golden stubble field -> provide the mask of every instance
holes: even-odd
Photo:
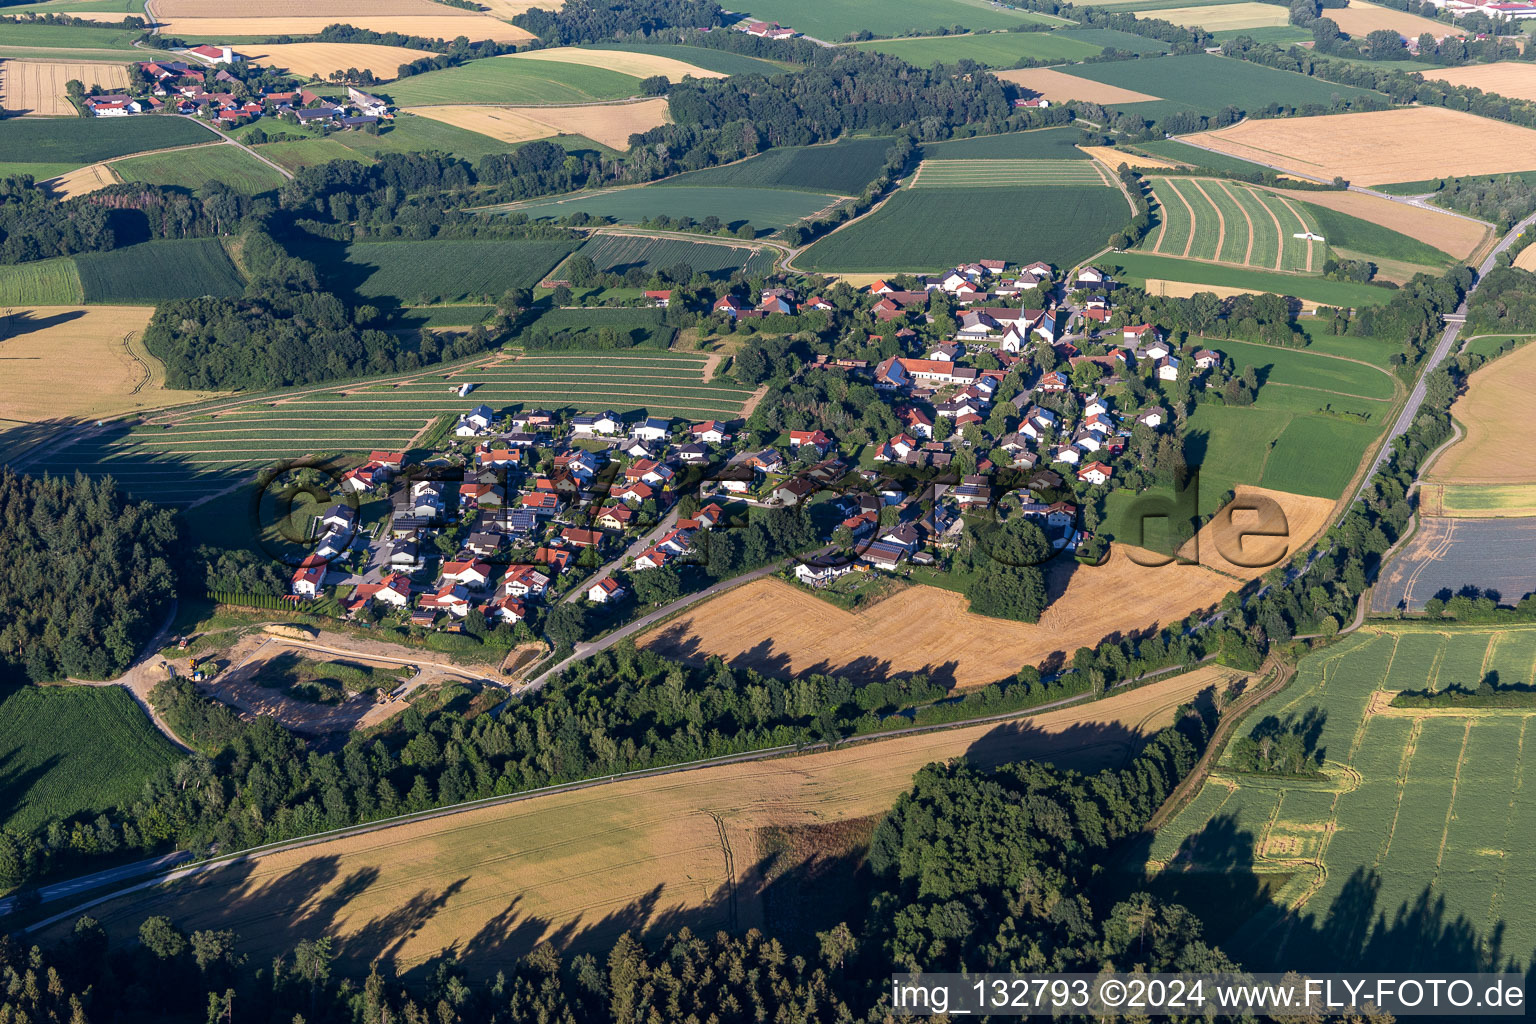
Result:
[[[1466,259],[1492,237],[1492,227],[1472,219],[1401,203],[1359,192],[1342,191],[1267,189],[1291,199],[1323,207],[1363,219],[1420,240],[1458,259]]]
[[[1065,102],[1073,99],[1100,104],[1124,104],[1157,100],[1159,97],[1081,78],[1048,68],[1030,68],[995,72],[997,77],[1030,90],[1053,102]]]
[[[1047,758],[1086,770],[1123,763],[1142,736],[1172,722],[1174,709],[1208,688],[1223,689],[1238,673],[1211,665],[1093,703],[1019,720],[865,743],[833,751],[634,780],[444,817],[268,856],[118,900],[90,910],[116,938],[132,936],[146,916],[165,913],[185,929],[233,928],[255,963],[286,953],[302,938],[335,935],[341,957],[358,970],[379,957],[409,969],[451,947],[471,975],[484,978],[510,966],[540,940],[575,950],[606,948],[623,929],[691,927],[699,933],[761,925],[765,879],[762,830],[834,825],[884,813],[923,765],[963,756],[983,767],[1025,758]]]
[[[393,80],[400,65],[437,55],[428,51],[374,44],[313,42],[244,46],[240,49],[254,64],[284,68],[295,74],[324,78],[333,71],[355,68],[370,71],[381,80]]]
[[[627,150],[629,136],[668,123],[668,109],[665,97],[640,101],[551,107],[534,106],[436,105],[403,108],[408,112],[481,134],[508,143],[519,143],[563,134],[584,136],[616,150]]]
[[[44,183],[52,195],[60,199],[75,198],[121,182],[119,176],[108,164],[98,163],[78,169],[48,180]]]
[[[76,61],[41,61],[0,59],[0,108],[13,113],[77,117],[77,111],[67,98],[65,86],[69,80],[78,80],[89,90],[94,84],[110,91],[128,86],[127,65]]]
[[[1357,0],[1350,0],[1346,7],[1323,9],[1322,16],[1333,20],[1346,35],[1363,37],[1377,29],[1390,29],[1405,37],[1414,39],[1427,32],[1437,39],[1451,35],[1462,36],[1466,33],[1452,25],[1405,12]]]
[[[1468,86],[1509,98],[1536,101],[1536,67],[1520,62],[1502,61],[1493,63],[1431,70],[1419,72],[1426,78],[1441,81],[1453,86]]]
[[[1038,623],[1016,622],[971,614],[964,595],[930,586],[910,586],[857,613],[839,610],[800,586],[769,578],[755,581],[705,602],[643,636],[638,643],[673,657],[695,660],[712,655],[778,675],[825,672],[865,679],[900,673],[926,672],[963,689],[988,684],[1059,652],[1069,656],[1079,647],[1096,645],[1106,637],[1159,628],[1219,602],[1224,595],[1299,548],[1326,523],[1333,500],[1239,487],[1239,498],[1258,495],[1274,499],[1285,511],[1291,541],[1237,540],[1235,534],[1256,524],[1258,516],[1239,511],[1230,525],[1218,517],[1198,535],[1199,564],[1146,565],[1160,559],[1152,553],[1116,543],[1106,564],[1093,569],[1061,558],[1046,570],[1053,599]],[[1265,562],[1261,567],[1243,568],[1223,558],[1222,548],[1244,560]]]
[[[1234,3],[1189,7],[1175,7],[1144,11],[1140,17],[1162,20],[1189,27],[1200,27],[1212,32],[1281,26],[1289,23],[1288,11],[1274,5],[1256,2],[1238,2]]]
[[[1420,106],[1386,110],[1295,118],[1250,120],[1222,129],[1190,137],[1189,141],[1230,155],[1324,179],[1340,176],[1356,184],[1381,184],[1418,181],[1447,176],[1508,173],[1536,169],[1536,131],[1445,108]],[[1435,145],[1414,144],[1417,139],[1435,139]]]
[[[550,47],[542,49],[524,51],[510,56],[544,62],[567,63],[602,68],[641,79],[661,74],[676,83],[686,76],[698,79],[728,78],[724,73],[713,71],[673,58],[651,53],[569,47]]]
[[[1532,394],[1536,394],[1536,344],[1527,344],[1477,370],[1469,379],[1467,390],[1452,404],[1452,416],[1463,425],[1467,435],[1438,457],[1431,468],[1428,479],[1438,483],[1507,485],[1536,483],[1536,445],[1530,444]]]
[[[422,0],[431,12],[382,16],[375,11],[367,15],[315,15],[315,9],[326,10],[329,4],[317,4],[291,15],[236,16],[225,6],[217,15],[169,17],[156,5],[165,33],[189,39],[213,39],[234,37],[315,36],[329,25],[344,22],[354,27],[383,33],[394,32],[433,39],[451,40],[462,34],[472,41],[490,40],[512,43],[533,39],[532,34],[516,26],[493,17]]]
[[[71,418],[89,419],[201,400],[216,393],[167,390],[163,386],[163,366],[144,350],[138,336],[155,310],[149,306],[99,306],[0,308],[0,371],[6,383],[0,390],[0,419],[29,423]]]

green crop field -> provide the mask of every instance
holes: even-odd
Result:
[[[135,29],[102,28],[4,21],[0,21],[0,46],[47,48],[96,49],[111,50],[128,48],[143,34],[143,30]]]
[[[747,12],[754,18],[779,22],[805,34],[829,41],[839,41],[853,33],[872,28],[871,21],[873,15],[882,34],[891,35],[949,28],[959,25],[972,29],[1006,29],[1022,23],[1063,23],[1061,19],[1022,10],[1007,10],[981,0],[886,0],[873,13],[866,0],[754,0]]]
[[[334,133],[328,137],[354,154],[351,158],[366,161],[386,153],[404,153],[437,150],[472,163],[487,155],[505,153],[511,148],[507,144],[478,133],[455,127],[433,119],[398,111],[391,125],[376,135],[355,131]],[[581,148],[594,149],[596,145],[590,144]]]
[[[360,242],[347,245],[313,239],[300,248],[300,255],[315,261],[331,285],[369,299],[394,298],[407,305],[447,303],[499,298],[509,288],[532,287],[577,246],[573,240],[447,240]]]
[[[1022,263],[1039,260],[1067,268],[1099,251],[1129,218],[1129,206],[1119,190],[1102,186],[1039,186],[1021,190],[999,204],[992,189],[901,189],[872,214],[821,239],[796,261],[803,269],[848,272],[931,271],[972,259],[1002,259]]]
[[[17,305],[72,305],[85,301],[80,278],[73,258],[65,257],[27,263],[0,266],[0,306]]]
[[[751,187],[778,188],[855,196],[880,173],[893,142],[886,137],[844,139],[829,145],[774,148],[749,159],[723,166],[685,173],[665,180],[668,185]]]
[[[20,686],[0,699],[0,763],[4,764],[5,785],[0,788],[0,826],[21,831],[34,830],[51,819],[97,814],[136,800],[149,777],[179,759],[176,749],[157,731],[129,694],[118,687],[52,687]]]
[[[1269,192],[1222,179],[1150,177],[1160,223],[1143,240],[1141,246],[1146,252],[1276,270],[1321,272],[1325,258],[1325,243],[1294,238],[1295,234],[1304,232],[1319,233],[1316,223],[1301,206]]]
[[[255,194],[279,188],[286,180],[277,171],[234,146],[216,145],[192,150],[135,157],[115,162],[111,166],[124,180],[197,189],[210,181],[219,181],[242,193]]]
[[[1112,48],[1120,51],[1146,55],[1155,55],[1168,52],[1171,48],[1170,44],[1157,40],[1114,29],[1059,29],[1055,34],[1085,42],[1101,48]]]
[[[1332,105],[1334,98],[1380,98],[1381,94],[1240,60],[1208,54],[1193,54],[1111,63],[1076,65],[1061,70],[1076,76],[1144,93],[1193,111],[1212,114],[1229,105],[1254,112],[1274,103],[1296,106],[1310,104]],[[1128,110],[1141,111],[1143,104],[1128,104]]]
[[[0,120],[0,153],[10,158],[23,154],[40,163],[68,163],[77,166],[126,155],[164,148],[216,142],[214,136],[205,128],[180,117],[131,117],[127,118],[11,118]]]
[[[1098,54],[1103,47],[1056,32],[994,32],[981,34],[870,41],[856,44],[858,48],[892,55],[920,67],[927,67],[935,63],[954,64],[961,60],[970,60],[987,67],[1010,68],[1025,59],[1047,61],[1074,61]]]
[[[403,309],[399,321],[401,327],[415,330],[425,327],[467,327],[482,323],[489,319],[495,310],[494,306],[459,304],[416,307]]]
[[[253,148],[263,156],[294,173],[306,167],[316,166],[336,160],[355,160],[365,164],[374,163],[371,157],[355,152],[334,139],[315,139],[262,144]]]
[[[87,253],[75,257],[85,301],[93,303],[155,303],[163,300],[204,296],[238,296],[244,291],[244,282],[217,238],[186,240],[155,240],[107,252]]]
[[[795,65],[781,65],[772,61],[701,46],[653,43],[612,43],[605,42],[582,48],[647,53],[672,58],[711,71],[729,75],[752,74],[772,75],[781,73]]]
[[[651,272],[686,262],[695,271],[723,278],[739,270],[749,274],[768,273],[774,266],[777,254],[774,250],[720,242],[698,241],[628,235],[596,235],[581,248],[582,253],[590,257],[601,271],[623,273],[636,266]]]
[[[144,10],[144,0],[82,0],[78,3],[73,0],[45,0],[41,2],[8,7],[6,13],[61,13],[78,12],[130,14],[142,14]],[[106,17],[98,20],[112,20]]]
[[[1235,266],[1227,266],[1137,252],[1126,252],[1106,257],[1106,262],[1118,267],[1125,280],[1138,284],[1150,279],[1190,282],[1194,284],[1236,288],[1286,295],[1326,305],[1355,307],[1386,304],[1395,292],[1389,289],[1298,274],[1285,274]]]
[[[913,188],[1011,188],[1034,186],[1108,185],[1106,178],[1095,161],[1060,159],[946,159],[924,161],[909,186]]]
[[[677,218],[686,216],[698,221],[713,215],[734,229],[746,223],[758,228],[777,229],[812,216],[837,204],[841,198],[829,194],[769,188],[705,187],[667,184],[569,195],[517,204],[515,209],[533,218],[559,218],[577,212],[631,224],[661,215]]]
[[[676,336],[677,330],[663,323],[663,311],[655,308],[618,307],[614,308],[587,308],[581,309],[553,308],[540,315],[532,327],[542,329],[551,335],[568,334],[580,339],[578,343],[596,345],[600,332],[613,330],[619,338],[627,337],[632,345],[660,349],[666,349]],[[680,368],[676,371],[679,376],[689,376],[694,371]]]
[[[1237,772],[1226,755],[1196,798],[1157,833],[1149,850],[1153,889],[1171,896],[1215,887],[1243,893],[1247,912],[1220,933],[1206,935],[1251,970],[1325,970],[1340,962],[1364,970],[1529,970],[1536,945],[1536,919],[1522,910],[1536,871],[1536,802],[1529,784],[1528,748],[1536,738],[1536,709],[1395,709],[1385,706],[1394,691],[1462,685],[1470,688],[1493,675],[1501,686],[1533,684],[1536,626],[1476,627],[1379,623],[1301,659],[1294,681],[1243,721],[1240,736],[1261,722],[1306,724],[1322,778],[1293,778]],[[1259,891],[1266,877],[1276,883],[1266,899]]]
[[[1344,249],[1384,259],[1434,266],[1445,266],[1453,261],[1450,255],[1424,242],[1378,224],[1337,211],[1292,199],[1291,204],[1301,209],[1305,215],[1317,225],[1317,232],[1325,237],[1328,245],[1334,249]]]
[[[1058,127],[1005,134],[981,136],[924,145],[922,152],[924,161],[994,159],[1068,159],[1088,161],[1092,158],[1076,147],[1082,140],[1082,132],[1072,127]]]
[[[390,84],[382,90],[399,105],[472,103],[543,104],[577,103],[625,98],[639,94],[639,78],[605,69],[570,63],[505,56],[473,61],[459,66],[410,77]]]
[[[408,447],[412,438],[440,415],[465,413],[482,402],[496,409],[559,407],[588,411],[607,409],[693,419],[739,417],[751,391],[726,380],[704,380],[705,356],[647,348],[597,351],[570,350],[529,352],[485,366],[440,369],[386,382],[357,381],[295,396],[282,391],[210,402],[176,412],[174,422],[115,428],[63,446],[31,468],[37,473],[113,475],[130,494],[169,505],[181,505],[251,479],[257,470],[278,460]],[[654,327],[654,311],[643,309],[558,310],[545,314],[557,328]],[[455,393],[458,381],[478,384],[472,395],[461,398]]]

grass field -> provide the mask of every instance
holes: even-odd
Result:
[[[127,50],[143,32],[135,29],[101,28],[7,21],[0,23],[0,46],[32,48],[42,50],[56,49],[62,51],[92,49],[116,51]],[[77,58],[61,56],[57,59],[72,60]]]
[[[882,34],[893,35],[960,26],[975,30],[1009,28],[1022,23],[1063,23],[1061,19],[1020,10],[1006,10],[980,0],[889,0],[880,5],[878,20]],[[754,0],[747,12],[755,18],[779,22],[808,35],[831,41],[840,41],[852,33],[871,28],[870,10],[864,0]]]
[[[1321,271],[1325,257],[1325,243],[1295,238],[1297,233],[1318,232],[1316,220],[1296,204],[1276,194],[1221,179],[1200,178],[1151,177],[1152,188],[1159,205],[1159,225],[1144,238],[1141,248],[1152,253],[1268,269],[1301,272]]]
[[[877,40],[855,44],[858,48],[893,55],[919,67],[927,67],[935,63],[954,64],[961,60],[969,60],[988,67],[1008,68],[1025,59],[1048,61],[1074,61],[1098,54],[1103,47],[1056,32],[994,32],[980,34],[941,36],[912,39]]]
[[[634,102],[578,104],[567,106],[543,106],[505,107],[448,104],[413,107],[411,113],[506,143],[519,143],[560,135],[580,136],[621,152],[628,149],[630,136],[666,123],[668,119],[667,99],[653,98]]]
[[[911,188],[1012,188],[1034,186],[1104,185],[1109,183],[1096,162],[1070,159],[979,159],[971,160],[946,159],[923,161],[910,184]]]
[[[0,826],[27,832],[51,819],[83,814],[94,815],[138,798],[144,784],[154,773],[178,759],[178,753],[157,731],[126,691],[115,687],[48,687],[22,686],[9,691],[0,701],[0,760],[5,766],[5,785],[0,788]]]
[[[1324,779],[1293,779],[1236,773],[1225,758],[1196,798],[1155,835],[1148,873],[1162,872],[1153,888],[1168,896],[1222,888],[1242,893],[1252,912],[1227,933],[1206,935],[1251,970],[1326,970],[1341,962],[1363,970],[1466,970],[1528,968],[1536,941],[1536,921],[1519,909],[1536,870],[1536,856],[1528,839],[1536,825],[1527,764],[1535,714],[1530,708],[1488,711],[1395,709],[1387,706],[1393,692],[1454,684],[1474,686],[1492,671],[1502,685],[1531,684],[1536,632],[1530,625],[1493,628],[1443,626],[1434,631],[1408,625],[1375,625],[1301,660],[1294,681],[1255,711],[1248,722],[1313,723]],[[1256,897],[1265,877],[1281,882],[1270,901]]]
[[[1490,237],[1491,227],[1480,222],[1353,191],[1314,191],[1280,190],[1290,201],[1308,207],[1321,226],[1330,245],[1369,251],[1382,250],[1381,254],[1398,253],[1411,261],[1442,263],[1448,256],[1465,260]],[[1389,233],[1378,237],[1368,227],[1374,227]],[[1348,220],[1336,220],[1328,211],[1347,216]]]
[[[551,334],[568,333],[578,336],[583,344],[595,344],[600,330],[612,330],[639,346],[661,349],[667,348],[676,336],[677,330],[664,324],[662,311],[654,308],[619,307],[579,309],[554,308],[540,315],[533,325],[547,331]]]
[[[131,117],[125,118],[44,120],[16,118],[0,120],[0,152],[12,156],[26,154],[29,160],[41,163],[68,163],[79,166],[121,156],[165,148],[209,142],[214,138],[206,129],[183,118],[165,117]]]
[[[34,472],[113,474],[130,493],[171,505],[182,505],[249,477],[253,469],[284,458],[410,447],[411,439],[441,415],[464,413],[482,402],[495,408],[560,407],[589,411],[607,409],[700,419],[739,417],[751,391],[722,380],[703,380],[707,356],[647,351],[563,351],[530,353],[377,381],[362,381],[294,395],[280,392],[231,398],[155,415],[141,427],[124,427],[69,444],[31,467]],[[472,395],[462,399],[454,392],[461,381],[478,384]]]
[[[1246,110],[1260,110],[1272,103],[1299,106],[1310,103],[1331,105],[1335,96],[1343,98],[1373,96],[1378,94],[1240,60],[1208,54],[1194,54],[1123,62],[1072,66],[1066,73],[1082,78],[1154,96],[1192,110],[1212,114],[1230,104]],[[1313,117],[1285,123],[1313,123]]]
[[[205,399],[209,393],[169,391],[163,388],[163,367],[143,350],[139,335],[153,311],[148,306],[33,306],[0,310],[0,358],[5,366],[6,388],[0,398],[0,419],[29,422],[72,417],[87,420]],[[71,386],[61,389],[56,384],[66,378]]]
[[[0,265],[0,306],[61,305],[72,305],[85,301],[80,278],[73,258],[65,257],[20,264]]]
[[[1526,415],[1531,394],[1536,388],[1536,345],[1525,345],[1473,372],[1466,390],[1453,404],[1451,416],[1463,426],[1466,436],[1441,455],[1430,469],[1429,478],[1439,483],[1499,485],[1536,483],[1536,447],[1529,443]]]
[[[1084,771],[1122,764],[1144,736],[1170,723],[1177,705],[1238,678],[1230,670],[1208,667],[1098,701],[998,725],[973,726],[766,762],[721,767],[528,800],[262,858],[160,891],[127,897],[92,913],[125,942],[148,913],[168,913],[183,928],[235,928],[247,953],[257,958],[279,955],[300,938],[332,934],[349,970],[386,954],[406,968],[426,963],[451,946],[472,978],[510,969],[539,941],[553,941],[566,953],[608,949],[620,931],[686,924],[700,934],[764,926],[769,871],[794,870],[783,851],[765,849],[767,832],[853,825],[886,812],[923,764],[965,756],[978,768],[1033,757]],[[402,904],[423,908],[406,931],[390,926]]]
[[[316,166],[336,160],[357,160],[365,164],[374,162],[372,158],[355,152],[337,141],[330,139],[303,140],[263,144],[254,148],[261,155],[294,173],[305,167]]]
[[[107,252],[85,253],[75,257],[85,301],[89,303],[155,303],[166,299],[240,295],[244,289],[244,282],[218,239],[193,239],[189,240],[155,240]]]
[[[1143,253],[1115,253],[1109,261],[1119,266],[1130,281],[1155,279],[1203,284],[1288,295],[1313,303],[1354,307],[1385,304],[1391,299],[1394,291],[1368,285],[1322,279],[1318,277],[1270,272],[1235,266],[1224,266]]]
[[[516,210],[534,218],[557,218],[578,212],[601,217],[609,217],[621,223],[632,223],[662,214],[675,218],[686,216],[701,220],[712,215],[733,228],[746,223],[758,228],[779,228],[809,217],[838,203],[839,197],[828,194],[764,188],[696,187],[681,185],[657,185],[590,193],[577,193],[557,198],[518,204]]]
[[[951,160],[1001,159],[1065,159],[1086,160],[1090,158],[1076,146],[1083,139],[1080,130],[1069,127],[1058,127],[1021,132],[980,136],[924,145],[922,152],[923,159],[932,161]]]
[[[1253,120],[1197,136],[1199,143],[1238,157],[1272,165],[1326,181],[1339,176],[1355,184],[1419,181],[1437,177],[1536,170],[1536,131],[1450,109],[1426,106],[1302,118]],[[1437,137],[1442,143],[1434,147],[1403,146],[1403,137]]]
[[[1028,68],[998,72],[998,78],[1020,86],[1036,96],[1043,97],[1054,103],[1060,103],[1076,100],[1108,105],[1122,105],[1155,101],[1158,97],[1133,90],[1096,82],[1051,68]]]
[[[623,273],[635,266],[654,271],[684,262],[696,271],[723,278],[739,269],[748,274],[766,273],[773,268],[777,255],[774,250],[724,242],[696,241],[633,235],[595,235],[580,250],[592,259],[600,270]]]
[[[15,114],[30,114],[77,117],[77,110],[66,95],[65,84],[71,80],[80,80],[88,91],[95,84],[107,91],[116,91],[128,85],[127,68],[120,65],[78,62],[2,60],[0,64],[0,108]]]
[[[355,132],[333,133],[324,137],[319,131],[284,125],[283,131],[288,134],[313,134],[306,141],[263,144],[257,148],[261,154],[291,170],[327,162],[334,159],[352,159],[368,164],[381,153],[438,150],[473,163],[485,155],[508,152],[507,144],[488,136],[404,111],[397,111],[392,123],[377,135]],[[242,133],[237,129],[234,136],[242,139]]]
[[[303,42],[283,44],[265,44],[240,48],[253,64],[285,69],[294,74],[324,79],[333,71],[355,68],[370,71],[381,81],[393,80],[399,67],[434,54],[427,51],[395,46],[355,43]]]
[[[711,654],[783,677],[815,670],[848,674],[867,679],[922,672],[965,689],[986,685],[1059,652],[1068,656],[1080,646],[1095,646],[1105,637],[1159,628],[1216,603],[1239,583],[1203,564],[1172,563],[1154,568],[1133,560],[1132,549],[1117,543],[1106,565],[1092,569],[1062,558],[1045,566],[1053,601],[1034,625],[971,614],[963,594],[928,586],[909,586],[856,613],[835,608],[805,589],[774,579],[755,581],[694,607],[636,641],[669,656],[701,661]],[[1286,495],[1273,495],[1290,511],[1296,534],[1321,524],[1332,501]],[[1200,547],[1202,561],[1221,559],[1213,542]],[[1143,552],[1135,556],[1145,563],[1158,560]],[[1239,570],[1245,575],[1257,575],[1261,570]]]
[[[853,272],[932,271],[974,258],[1002,259],[1022,263],[1040,259],[1057,266],[1072,266],[1103,248],[1108,238],[1125,224],[1130,211],[1120,190],[1101,186],[1039,186],[1021,190],[1005,204],[998,204],[992,189],[902,188],[873,213],[824,237],[797,258],[797,266],[809,270]]]
[[[186,151],[133,157],[113,163],[110,168],[124,180],[197,189],[211,181],[217,181],[245,194],[255,194],[279,188],[286,181],[278,172],[235,146],[217,145]]]
[[[337,287],[369,299],[394,298],[407,305],[460,302],[488,297],[496,300],[508,289],[533,286],[576,247],[573,241],[489,240],[448,240],[361,242],[344,245],[316,240],[303,251],[320,264],[322,274]]]
[[[749,159],[723,166],[685,173],[665,180],[668,185],[776,188],[854,196],[880,173],[893,141],[885,137],[843,139],[828,145],[774,148]]]
[[[460,66],[427,73],[396,82],[384,90],[400,106],[467,103],[536,104],[564,104],[625,98],[639,94],[639,79],[632,75],[576,63],[502,56],[469,62]]]

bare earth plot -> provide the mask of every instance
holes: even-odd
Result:
[[[726,74],[702,68],[674,58],[648,53],[568,47],[551,47],[543,49],[526,51],[512,56],[543,61],[549,61],[597,67],[640,78],[661,75],[676,83],[686,76],[700,79],[726,78]]]
[[[120,182],[121,180],[108,164],[102,163],[87,166],[49,180],[44,183],[53,195],[61,199],[68,199],[87,194]]]
[[[1501,603],[1513,604],[1536,589],[1536,559],[1529,556],[1536,548],[1536,518],[1451,518],[1423,516],[1417,533],[1386,566],[1372,592],[1371,611],[1387,615],[1398,609],[1421,611],[1430,598],[1460,591],[1466,585],[1499,592]]]
[[[1506,173],[1536,169],[1536,131],[1439,107],[1410,107],[1397,109],[1299,118],[1249,120],[1227,128],[1188,137],[1184,140],[1237,157],[1323,179],[1339,176],[1357,185],[1417,181],[1446,176]],[[1436,145],[1413,145],[1407,140],[1435,138]]]
[[[1407,38],[1415,38],[1426,32],[1438,39],[1448,35],[1466,35],[1463,31],[1445,23],[1358,0],[1351,0],[1345,8],[1328,8],[1323,15],[1334,21],[1346,35],[1363,37],[1375,29],[1390,29]],[[1438,74],[1430,74],[1425,77],[1438,77]]]
[[[1327,208],[1363,219],[1420,240],[1458,259],[1466,259],[1490,237],[1492,230],[1490,226],[1474,220],[1352,191],[1309,191],[1268,189],[1293,200]]]
[[[1530,443],[1532,394],[1536,394],[1536,344],[1527,344],[1479,369],[1470,378],[1466,392],[1453,403],[1452,416],[1465,427],[1466,436],[1437,458],[1428,477],[1438,483],[1479,484],[1536,484],[1536,446]]]
[[[319,34],[325,27],[342,21],[354,27],[383,33],[394,32],[434,39],[452,39],[462,34],[472,41],[520,42],[534,37],[527,31],[488,15],[465,11],[455,13],[455,8],[422,0],[433,13],[386,16],[307,16],[313,9],[290,16],[239,17],[229,15],[202,17],[168,17],[160,11],[164,32],[183,38],[198,39],[244,36],[269,37],[281,35],[310,36]]]
[[[1188,27],[1201,27],[1211,32],[1281,26],[1289,23],[1289,11],[1270,4],[1255,2],[1236,3],[1161,9],[1139,12],[1138,17],[1163,20]]]
[[[774,579],[759,580],[708,601],[640,638],[639,643],[675,657],[694,660],[714,655],[776,675],[826,672],[864,678],[922,671],[963,688],[994,682],[1055,653],[1098,644],[1107,636],[1160,627],[1217,603],[1224,594],[1261,573],[1274,561],[1252,547],[1234,548],[1228,527],[1218,521],[1200,532],[1199,564],[1153,565],[1162,560],[1151,552],[1116,544],[1106,565],[1092,569],[1061,558],[1049,564],[1047,573],[1053,600],[1038,623],[1023,623],[971,614],[962,594],[927,586],[910,586],[857,613],[836,609],[805,589]],[[1238,494],[1258,493],[1274,498],[1287,511],[1291,543],[1269,554],[1283,558],[1323,526],[1333,501],[1244,487]],[[1222,547],[1240,558],[1266,564],[1253,568],[1235,566],[1222,555]],[[1250,521],[1241,513],[1235,526],[1242,529]]]
[[[885,740],[828,752],[629,781],[421,822],[269,856],[120,900],[91,911],[113,935],[131,935],[149,913],[166,913],[185,929],[235,928],[243,950],[259,960],[286,952],[301,938],[336,935],[341,957],[357,964],[383,957],[410,968],[452,947],[470,975],[483,978],[509,966],[541,940],[572,949],[606,948],[623,929],[692,927],[697,933],[761,926],[765,862],[760,844],[762,830],[846,823],[886,811],[923,765],[964,755],[982,766],[1041,756],[1087,770],[1122,762],[1141,736],[1171,722],[1174,708],[1207,688],[1222,689],[1239,674],[1213,667],[1161,680],[1109,699],[1024,720]]]
[[[370,71],[381,80],[393,80],[400,65],[437,54],[428,51],[373,44],[316,42],[272,44],[240,48],[253,64],[283,68],[296,74],[325,78],[333,71],[355,68]]]
[[[1437,69],[1419,72],[1426,78],[1441,81],[1453,86],[1467,86],[1514,99],[1536,100],[1536,67],[1517,62],[1502,61],[1496,63],[1470,65],[1463,67]]]
[[[67,97],[65,86],[69,80],[78,80],[89,90],[94,84],[111,91],[128,86],[127,65],[85,62],[4,60],[0,64],[0,107],[10,113],[74,117],[78,113]]]
[[[629,135],[646,131],[668,122],[667,101],[664,97],[635,102],[578,105],[562,107],[507,107],[472,105],[436,105],[404,108],[409,112],[510,143],[530,141],[562,134],[582,135],[617,150],[627,150]]]
[[[1063,102],[1074,99],[1099,104],[1126,104],[1158,100],[1159,97],[1081,78],[1049,68],[1031,68],[996,72],[997,77],[1020,86],[1054,102]]]
[[[87,307],[35,307],[0,310],[0,373],[6,384],[0,391],[0,419],[34,422],[72,418],[91,419],[205,399],[215,393],[166,390],[163,386],[163,366],[143,350],[137,338],[154,311],[149,306],[91,306]]]

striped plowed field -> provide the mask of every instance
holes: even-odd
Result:
[[[1209,178],[1155,177],[1151,179],[1160,210],[1161,223],[1144,247],[1158,254],[1272,270],[1308,272],[1322,269],[1325,243],[1296,238],[1296,233],[1316,231],[1316,226],[1286,197],[1228,180]]]
[[[569,352],[532,353],[381,380],[305,388],[206,403],[161,414],[140,425],[89,432],[29,468],[34,472],[112,474],[134,495],[173,504],[185,504],[230,485],[279,460],[405,447],[439,416],[464,413],[482,403],[498,411],[532,407],[638,412],[687,419],[740,417],[752,392],[722,380],[705,382],[706,357],[649,350],[643,353]],[[460,398],[456,388],[466,382],[477,384],[471,395]]]

